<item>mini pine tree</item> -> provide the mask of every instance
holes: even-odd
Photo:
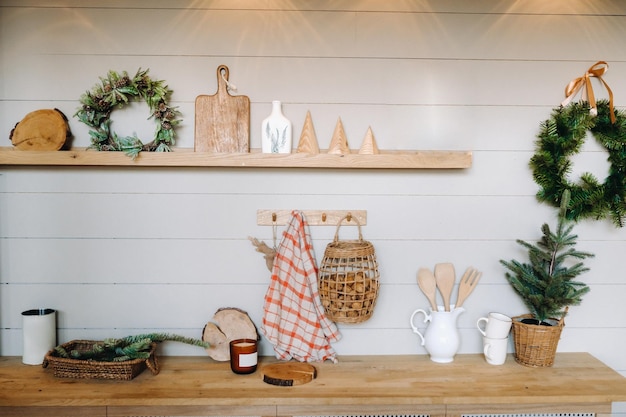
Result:
[[[543,234],[542,238],[534,245],[519,239],[515,241],[528,250],[529,263],[524,263],[514,260],[509,261],[499,260],[508,270],[505,275],[515,291],[521,298],[539,324],[548,318],[565,316],[568,306],[580,304],[583,295],[589,292],[590,288],[586,284],[573,280],[579,275],[590,270],[583,265],[582,260],[594,256],[593,254],[576,250],[575,247],[578,236],[572,234],[573,226],[566,216],[567,209],[570,198],[569,190],[564,190],[559,212],[556,233],[552,232],[548,224],[544,224],[541,229]]]

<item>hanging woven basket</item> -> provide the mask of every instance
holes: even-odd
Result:
[[[379,274],[374,247],[370,242],[363,240],[360,223],[356,217],[348,215],[339,221],[333,241],[327,245],[319,270],[318,283],[321,301],[329,318],[335,322],[352,323],[363,322],[371,317],[377,299],[379,288]],[[358,240],[339,240],[339,230],[343,221],[353,219],[357,222],[359,236]]]

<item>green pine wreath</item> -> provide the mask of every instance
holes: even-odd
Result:
[[[617,227],[623,227],[626,208],[626,117],[622,111],[615,110],[615,123],[611,123],[611,111],[608,101],[601,100],[597,102],[597,116],[590,114],[590,105],[586,102],[574,103],[554,109],[550,119],[543,122],[536,143],[537,149],[530,161],[534,180],[541,187],[537,194],[538,200],[559,207],[564,190],[570,190],[571,197],[566,216],[570,220],[576,221],[584,219],[601,219],[610,218]],[[571,171],[572,165],[570,159],[573,155],[579,152],[585,140],[587,131],[608,151],[610,167],[608,177],[601,183],[592,173],[584,172],[576,183],[568,180],[567,176]]]
[[[109,71],[106,77],[100,77],[101,83],[94,86],[92,90],[85,93],[80,97],[81,106],[74,116],[91,128],[89,133],[91,141],[90,149],[96,149],[100,151],[122,151],[134,158],[142,151],[151,151],[162,152],[171,151],[171,147],[175,142],[175,134],[174,127],[180,123],[179,112],[168,104],[168,100],[172,92],[162,80],[152,80],[148,75],[149,70],[143,70],[139,69],[134,77],[130,78],[125,71],[120,74],[114,71]],[[143,100],[149,105],[151,113],[149,117],[155,119],[157,126],[154,139],[146,145],[136,136],[119,137],[111,128],[110,114],[116,108],[123,108],[128,102]]]

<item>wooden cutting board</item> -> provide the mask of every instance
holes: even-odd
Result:
[[[317,370],[314,366],[307,363],[293,362],[286,362],[282,363],[278,363],[265,366],[262,370],[263,376],[263,381],[271,385],[284,386],[290,386],[306,384],[316,378],[317,374]]]
[[[231,153],[249,153],[250,121],[250,99],[246,96],[231,96],[227,89],[227,82],[229,78],[229,70],[227,66],[221,64],[217,69],[217,82],[218,88],[215,95],[201,95],[196,98],[195,105],[195,137],[194,148],[196,152]]]

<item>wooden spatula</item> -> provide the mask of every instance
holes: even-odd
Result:
[[[455,270],[453,264],[449,263],[440,263],[435,265],[434,273],[436,280],[436,285],[442,295],[444,303],[445,311],[450,311],[450,301],[451,295],[455,282]]]
[[[465,272],[459,284],[457,299],[455,305],[456,308],[461,307],[467,298],[477,285],[482,273],[471,267],[469,267]]]
[[[433,311],[437,311],[436,292],[437,290],[435,277],[429,269],[425,268],[421,268],[418,270],[417,279],[418,285],[429,301],[430,304]]]

